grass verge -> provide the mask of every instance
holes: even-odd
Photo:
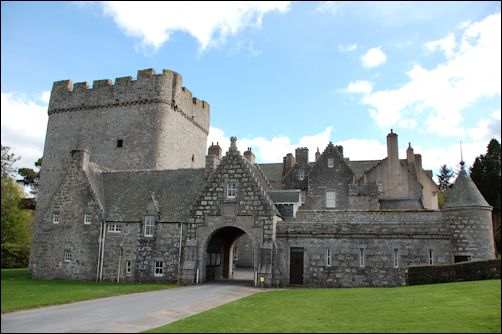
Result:
[[[244,333],[263,332],[404,332],[440,333],[467,332],[501,333],[501,280],[486,280],[485,281],[463,282],[389,288],[308,289],[292,289],[259,293],[219,307],[149,331],[153,333],[192,332],[239,332]]]
[[[121,283],[105,282],[99,283],[92,281],[58,280],[46,280],[32,279],[30,274],[26,268],[19,269],[1,269],[1,313],[8,312],[51,305],[60,304],[106,297],[124,294],[171,288],[177,286],[172,284],[155,284]]]

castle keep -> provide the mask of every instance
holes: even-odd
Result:
[[[391,130],[387,137],[387,156],[379,160],[353,161],[344,156],[343,147],[330,143],[321,151],[317,150],[314,161],[309,161],[308,148],[298,148],[284,157],[280,163],[258,164],[251,147],[241,154],[233,136],[225,153],[217,142],[206,149],[210,118],[209,104],[194,97],[182,84],[182,76],[166,69],[160,75],[151,69],[138,72],[137,78],[127,77],[94,81],[91,89],[86,82],[73,84],[69,80],[54,82],[48,112],[49,116],[33,235],[30,269],[34,277],[147,282],[174,282],[187,285],[219,279],[231,279],[240,268],[246,268],[250,275],[246,277],[256,285],[283,287],[293,285],[323,287],[394,286],[404,284],[406,269],[415,265],[442,264],[495,258],[490,208],[462,166],[443,210],[438,210],[436,185],[432,179],[432,172],[422,169],[421,158],[409,143],[405,158],[400,158],[398,152],[398,135]]]

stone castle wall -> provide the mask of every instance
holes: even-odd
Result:
[[[429,264],[429,250],[433,249],[434,263],[440,264],[451,263],[451,245],[448,225],[442,222],[440,212],[421,212],[391,211],[387,212],[369,211],[306,211],[298,210],[296,221],[286,221],[277,224],[277,249],[274,259],[275,278],[279,286],[289,286],[290,247],[304,247],[303,283],[307,286],[328,287],[398,286],[405,283],[405,270],[409,265]],[[398,249],[398,266],[394,268],[394,249]],[[364,250],[364,266],[360,262],[360,250]],[[327,248],[331,253],[331,265],[327,261]]]

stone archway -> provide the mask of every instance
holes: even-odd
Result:
[[[254,281],[254,265],[255,261],[254,256],[254,247],[252,239],[245,231],[237,227],[231,226],[226,226],[216,230],[208,237],[204,247],[203,266],[202,270],[204,270],[203,276],[206,282],[217,280],[241,280]],[[242,254],[245,266],[235,266],[239,261],[237,260]],[[251,256],[248,254],[251,247]],[[239,248],[235,247],[239,244]]]

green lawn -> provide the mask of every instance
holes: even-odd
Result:
[[[131,293],[170,288],[176,286],[171,284],[156,284],[118,283],[107,282],[97,283],[93,281],[49,280],[32,279],[30,274],[27,269],[1,269],[1,313],[12,311],[38,307],[86,300]]]
[[[293,289],[259,293],[153,330],[149,332],[378,332],[479,332],[492,333],[501,332],[501,280],[486,280],[481,281],[387,288],[308,289]]]

